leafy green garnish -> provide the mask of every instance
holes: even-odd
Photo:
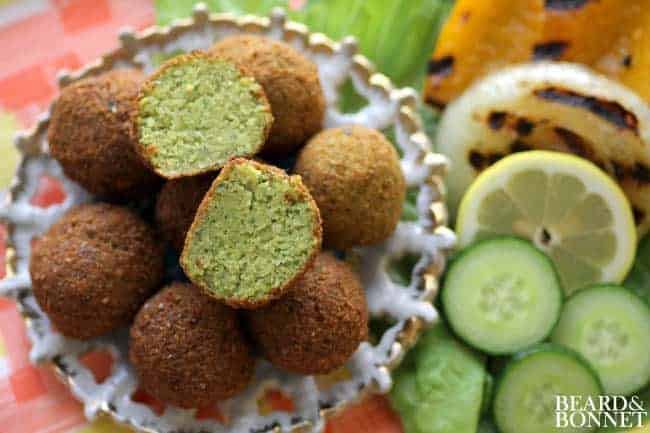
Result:
[[[480,356],[455,339],[441,323],[423,333],[417,345],[407,355],[403,363],[394,375],[394,386],[390,396],[392,404],[401,414],[404,427],[406,433],[446,433],[475,432],[478,426],[486,374],[484,366],[484,358]]]
[[[419,187],[415,187],[407,189],[406,194],[406,198],[403,206],[401,218],[402,221],[411,222],[418,220],[417,201],[417,196],[419,192]]]
[[[440,111],[432,108],[428,105],[424,104],[420,106],[419,113],[423,123],[424,131],[432,140],[432,145],[435,146],[435,142],[434,140],[437,134],[438,127],[440,116]]]
[[[650,235],[647,235],[640,243],[638,247],[636,259],[632,268],[627,278],[624,283],[624,286],[630,289],[639,295],[650,306]]]
[[[313,30],[322,32],[335,39],[349,35],[353,35],[358,39],[361,52],[374,62],[378,70],[387,75],[399,86],[409,85],[419,88],[424,75],[426,62],[431,53],[440,28],[453,4],[453,0],[310,0],[304,10],[301,18]]]
[[[496,426],[492,420],[488,418],[484,418],[480,423],[478,428],[477,433],[498,433],[498,430]]]
[[[367,99],[356,92],[351,79],[349,79],[341,86],[340,93],[341,96],[338,102],[338,109],[344,113],[353,113],[358,111],[368,104]]]
[[[495,383],[494,378],[488,371],[486,374],[484,385],[483,397],[482,401],[481,414],[488,417],[491,412],[492,407],[492,403],[494,392]]]
[[[395,322],[387,317],[373,317],[369,319],[369,342],[374,345],[378,344],[386,331],[390,328],[395,325]]]
[[[411,283],[412,271],[415,266],[420,259],[420,256],[415,254],[406,254],[400,258],[389,263],[387,271],[391,280],[397,284],[407,286]]]

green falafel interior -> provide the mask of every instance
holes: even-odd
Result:
[[[289,176],[281,170],[271,166],[243,159],[234,159],[226,165],[203,200],[187,238],[181,260],[182,265],[189,278],[213,296],[235,307],[255,308],[281,296],[291,282],[301,275],[320,249],[322,234],[320,214],[312,198],[298,176]]]
[[[144,84],[138,100],[138,115],[136,121],[139,141],[137,149],[159,175],[168,178],[177,178],[219,169],[231,158],[237,156],[251,156],[258,152],[264,144],[273,121],[269,104],[262,88],[257,82],[232,63],[203,53],[196,52],[170,59]]]

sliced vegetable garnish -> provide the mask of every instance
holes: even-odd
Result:
[[[597,371],[607,393],[619,395],[626,395],[638,390],[650,382],[650,308],[638,297],[623,287],[611,285],[604,285],[583,290],[568,299],[557,327],[553,332],[552,341],[575,350],[585,357]]]
[[[456,226],[460,245],[466,246],[477,240],[501,234],[512,234],[532,240],[536,246],[547,253],[555,263],[566,293],[571,293],[583,287],[600,282],[622,282],[632,264],[636,248],[636,233],[631,209],[620,188],[603,172],[586,160],[567,154],[545,151],[531,151],[508,156],[484,171],[469,188],[461,203]]]
[[[457,335],[470,345],[491,354],[512,354],[540,342],[548,336],[559,318],[563,295],[558,276],[550,259],[526,240],[510,237],[498,237],[470,245],[453,260],[446,275],[441,296],[446,317]]]

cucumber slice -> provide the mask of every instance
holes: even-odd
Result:
[[[444,311],[451,327],[458,336],[472,346],[493,355],[514,353],[544,340],[551,332],[559,317],[562,304],[563,294],[558,276],[551,260],[527,241],[513,237],[497,237],[475,243],[461,252],[451,265],[445,279],[441,297]]]
[[[557,345],[542,344],[514,357],[505,369],[497,384],[493,408],[494,419],[501,433],[573,433],[594,431],[597,427],[589,428],[556,427],[556,395],[590,397],[597,400],[603,389],[597,375],[589,365],[579,354]]]
[[[410,352],[394,376],[394,386],[390,395],[392,404],[401,414],[405,433],[475,433],[478,427],[485,376],[484,359],[454,338],[443,325],[440,324],[426,331],[415,348]]]
[[[622,395],[626,395],[640,389],[650,381],[650,308],[636,295],[623,287],[612,285],[601,285],[579,291],[567,300],[559,322],[552,336],[552,341],[575,350],[585,357],[597,371],[607,393]]]

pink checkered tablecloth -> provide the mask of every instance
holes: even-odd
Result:
[[[155,17],[153,2],[148,0],[0,0],[0,95],[0,152],[11,148],[10,140],[14,130],[31,126],[38,114],[44,111],[57,92],[56,76],[59,69],[75,69],[117,45],[117,34],[125,25],[138,30],[153,24]],[[105,420],[89,423],[85,420],[79,403],[75,400],[49,367],[36,367],[29,364],[28,353],[30,348],[23,321],[12,301],[0,298],[0,433],[115,433],[128,431]],[[55,185],[44,178],[35,201],[45,205],[63,198]],[[106,367],[106,360],[96,356],[87,360],[99,370]],[[4,275],[4,246],[0,250],[0,276]],[[0,227],[0,244],[4,244],[5,231]],[[7,158],[4,153],[0,153],[0,158]]]

